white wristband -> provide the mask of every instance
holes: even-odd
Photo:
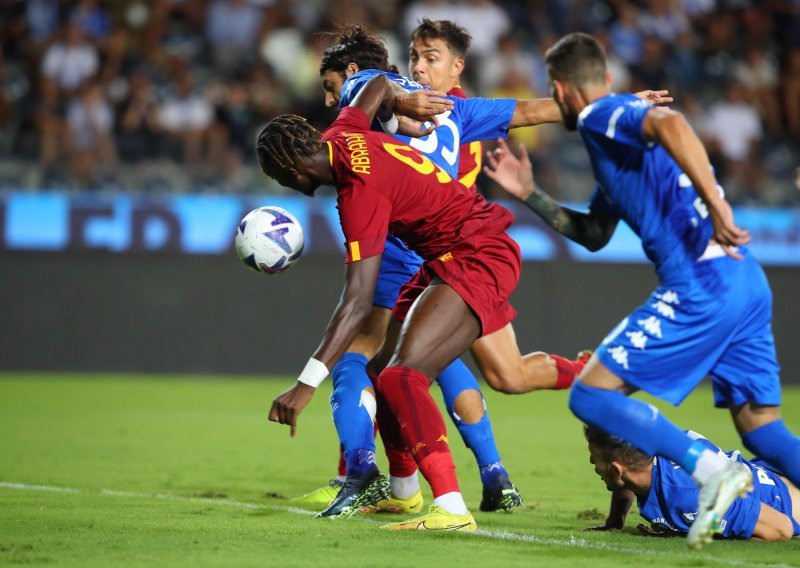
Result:
[[[316,389],[327,377],[329,372],[326,366],[321,362],[312,357],[308,361],[306,365],[296,381],[299,381]]]
[[[392,116],[389,120],[385,122],[379,119],[379,121],[384,131],[388,134],[396,134],[399,126],[399,122],[397,116],[393,113]]]

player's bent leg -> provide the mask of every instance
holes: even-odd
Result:
[[[437,518],[435,530],[474,530],[473,522],[461,495],[449,446],[443,418],[429,392],[430,377],[438,375],[444,367],[465,351],[478,335],[480,330],[478,320],[460,296],[446,284],[430,285],[417,299],[404,324],[402,338],[394,355],[379,377],[379,388],[398,420],[403,438],[432,490],[434,497],[434,507],[427,519],[433,524],[432,514]],[[415,522],[395,524],[386,528],[403,529],[426,529],[429,525],[424,517]]]
[[[471,352],[484,378],[493,389],[508,394],[521,394],[542,389],[564,389],[569,387],[585,366],[583,361],[574,361],[555,355],[539,352],[530,353],[523,356],[518,347],[513,327],[510,323],[499,330],[478,339],[471,348]]]
[[[730,409],[733,419],[745,447],[754,454],[763,459],[782,472],[795,486],[800,486],[800,438],[791,433],[781,418],[780,407],[776,406],[767,406],[748,403]]]
[[[490,512],[500,510],[508,511],[522,504],[521,494],[512,483],[499,455],[485,402],[478,383],[474,376],[460,359],[455,359],[437,378],[448,413],[456,426],[466,446],[473,452],[479,469],[483,490],[483,496],[479,510]]]
[[[710,450],[700,440],[694,440],[664,417],[654,406],[627,397],[625,393],[630,390],[623,380],[605,367],[597,358],[593,358],[571,390],[569,405],[574,414],[583,421],[631,444],[649,455],[661,455],[679,464],[688,471],[700,486],[698,513],[687,538],[690,545],[696,548],[709,541],[718,530],[721,519],[734,500],[752,488],[752,475],[749,469]]]

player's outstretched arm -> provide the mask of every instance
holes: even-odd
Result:
[[[535,185],[531,164],[524,145],[520,143],[519,158],[515,157],[501,138],[497,149],[493,152],[487,152],[487,163],[484,168],[485,173],[510,194],[521,201],[555,230],[568,238],[594,252],[606,245],[612,236],[618,221],[615,217],[590,212],[586,213],[580,212],[564,207]]]
[[[512,118],[508,125],[508,129],[537,125],[547,123],[559,123],[563,120],[557,104],[552,98],[540,98],[542,99],[522,100],[517,101]],[[644,90],[634,95],[655,105],[667,104],[673,101],[667,90]]]
[[[375,287],[380,266],[381,255],[376,255],[347,265],[345,284],[343,295],[328,325],[322,342],[313,355],[294,385],[274,399],[269,415],[269,420],[290,426],[290,436],[295,437],[297,420],[300,413],[311,399],[318,385],[327,377],[329,370],[342,355],[353,340],[371,311]]]
[[[727,254],[735,258],[743,258],[730,247],[747,244],[750,240],[749,233],[735,224],[731,207],[722,196],[715,180],[707,153],[702,143],[682,114],[668,109],[660,108],[651,108],[646,116],[643,125],[644,137],[662,145],[692,182],[695,189],[706,205],[714,226],[714,238],[723,248]]]

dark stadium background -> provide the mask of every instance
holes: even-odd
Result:
[[[323,224],[316,204],[306,227],[316,244],[294,269],[268,279],[245,270],[223,239],[228,225],[232,241],[236,218],[250,207],[286,198],[286,193],[258,173],[252,150],[255,129],[274,115],[289,111],[308,116],[322,129],[335,114],[324,107],[317,74],[320,53],[331,39],[317,33],[335,30],[337,24],[368,22],[386,41],[394,62],[405,72],[405,38],[419,17],[456,19],[476,36],[463,84],[470,95],[524,97],[547,96],[542,54],[561,34],[575,30],[591,31],[606,43],[618,91],[667,87],[706,143],[720,179],[742,219],[747,219],[775,293],[774,327],[785,382],[800,382],[800,217],[797,172],[800,165],[800,6],[794,1],[701,0],[419,1],[156,0],[112,1],[3,0],[0,11],[0,370],[294,374],[316,345],[339,294],[343,269],[336,244],[341,238]],[[520,314],[515,323],[521,349],[570,353],[595,345],[655,284],[653,270],[624,245],[593,262],[542,231],[529,213],[518,209],[520,236],[529,255],[514,302]],[[562,200],[584,203],[594,184],[578,138],[550,125],[514,134],[530,151],[539,183]],[[155,212],[164,201],[175,203],[176,217]],[[489,198],[503,196],[484,179],[479,187]]]

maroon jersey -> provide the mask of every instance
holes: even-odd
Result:
[[[336,121],[323,133],[322,140],[327,142],[338,195],[337,206],[346,241],[347,263],[382,254],[388,232],[402,240],[426,261],[448,252],[457,244],[474,235],[490,235],[502,233],[514,221],[513,213],[499,205],[487,203],[482,196],[468,191],[426,157],[391,136],[370,130],[370,122],[365,112],[355,107],[347,107],[341,111]]]
[[[459,182],[472,191],[476,191],[476,180],[482,168],[482,155],[483,149],[481,141],[475,141],[470,143],[462,144],[459,151],[459,165],[457,174]],[[464,99],[468,98],[460,85],[457,85],[446,94],[456,97]]]

